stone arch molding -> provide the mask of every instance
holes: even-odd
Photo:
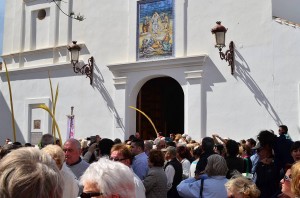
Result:
[[[117,108],[121,119],[125,128],[125,134],[115,122],[114,131],[116,137],[127,139],[127,138],[136,131],[136,121],[135,116],[136,112],[127,106],[135,106],[138,92],[141,88],[148,80],[159,77],[171,77],[179,83],[184,93],[184,121],[185,131],[195,139],[200,139],[202,130],[201,115],[201,81],[203,73],[203,68],[207,55],[202,55],[190,57],[176,58],[164,60],[159,60],[143,62],[139,62],[116,64],[107,66],[113,74],[113,80],[116,89],[114,99],[116,108]]]

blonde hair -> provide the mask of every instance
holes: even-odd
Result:
[[[296,163],[292,165],[291,170],[291,179],[292,177],[291,186],[291,192],[296,196],[300,196],[300,161],[296,162]]]
[[[260,195],[260,191],[255,184],[250,180],[242,176],[233,177],[225,184],[226,189],[234,193],[242,194],[244,198],[258,198]]]
[[[1,198],[37,198],[41,197],[46,198],[61,198],[63,194],[63,180],[61,175],[55,163],[51,157],[43,152],[36,148],[28,147],[13,150],[13,151],[5,156],[0,162],[0,194]]]
[[[42,149],[42,151],[50,155],[56,163],[59,169],[61,169],[63,165],[65,157],[65,155],[61,147],[60,147],[56,145],[48,145]]]

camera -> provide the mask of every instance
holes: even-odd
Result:
[[[96,143],[96,136],[92,136],[85,138],[90,141],[89,146],[93,145],[92,144]],[[98,148],[98,144],[97,143],[96,148]]]

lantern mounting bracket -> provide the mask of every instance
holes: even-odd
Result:
[[[85,74],[90,80],[90,85],[92,85],[93,81],[94,60],[94,58],[93,56],[88,59],[88,63],[83,65],[81,68],[78,63],[79,63],[79,53],[81,49],[81,48],[78,44],[77,46],[77,41],[72,41],[72,45],[68,46],[68,50],[70,51],[71,55],[71,62],[73,66],[73,70],[77,75],[77,73],[81,73],[83,75]]]
[[[222,52],[222,47],[219,47],[219,53],[221,60],[226,60],[224,61],[228,62],[228,66],[232,67],[231,68],[231,73],[233,76],[235,68],[234,61],[234,44],[232,40],[229,44],[229,49],[224,52],[226,53]]]

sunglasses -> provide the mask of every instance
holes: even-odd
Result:
[[[80,198],[89,198],[99,196],[104,194],[100,192],[83,192],[80,194]]]
[[[109,159],[113,161],[122,161],[127,159],[129,158],[120,158],[122,159],[110,157]]]
[[[291,176],[284,175],[283,179],[285,180],[283,181],[289,181],[290,183],[291,179]]]

